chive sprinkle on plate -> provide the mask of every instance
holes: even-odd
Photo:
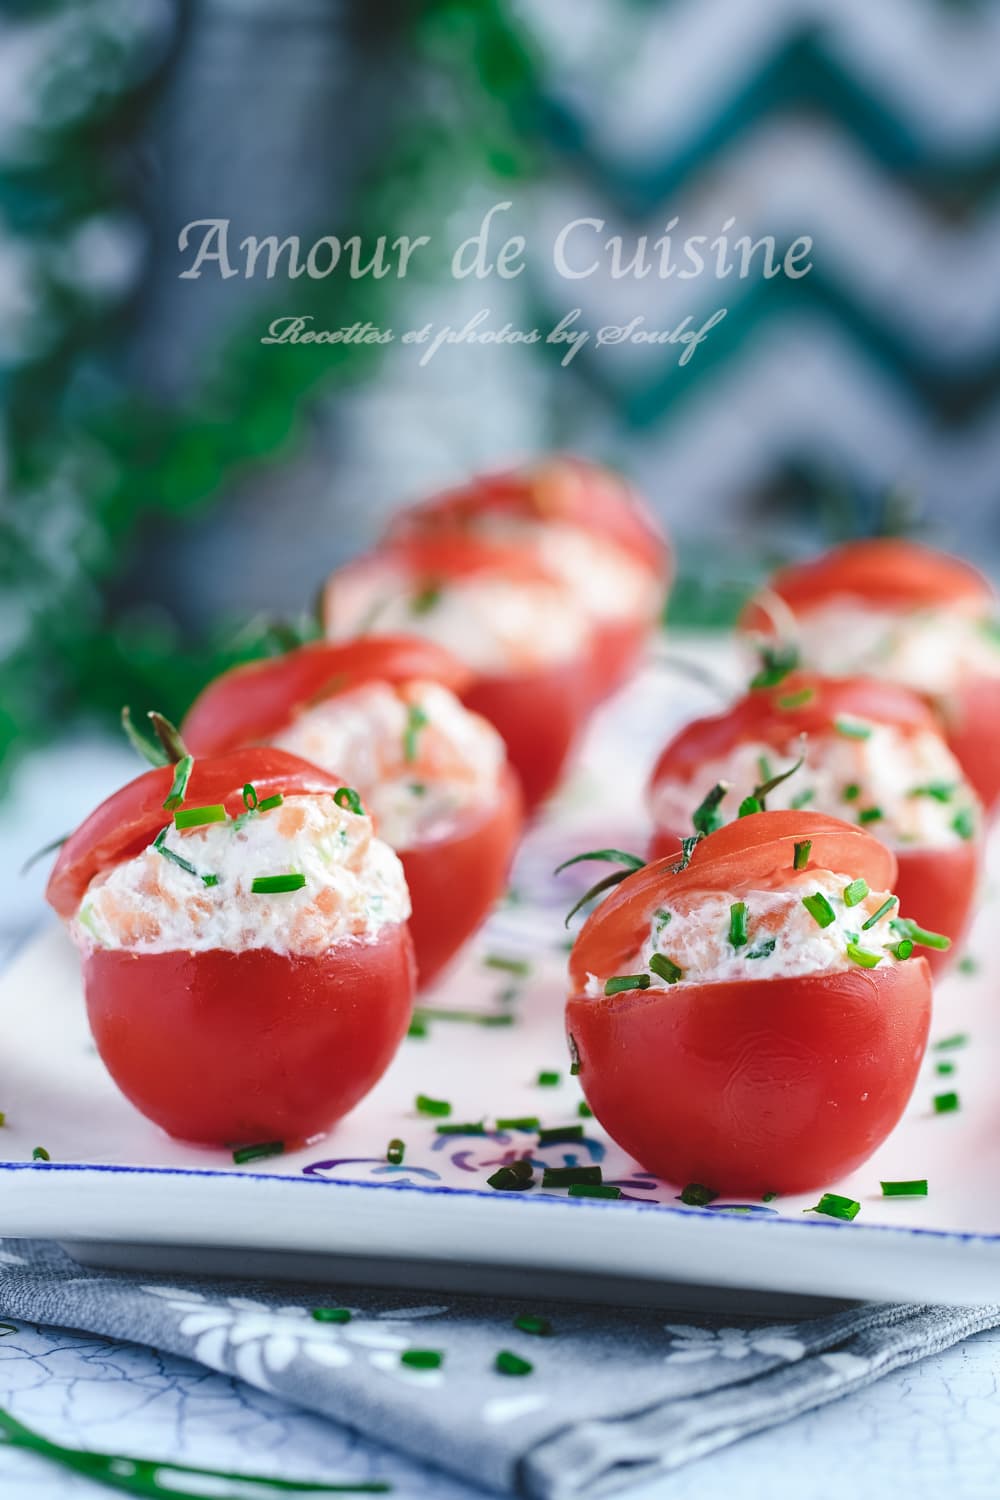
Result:
[[[803,1212],[815,1212],[830,1217],[845,1221],[851,1221],[858,1215],[861,1206],[859,1201],[831,1193],[824,1193],[818,1203]]]
[[[914,1179],[912,1180],[881,1181],[882,1194],[886,1197],[926,1197],[928,1193],[928,1179]]]

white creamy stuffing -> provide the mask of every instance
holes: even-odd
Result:
[[[796,617],[796,638],[803,666],[828,675],[865,674],[888,679],[924,693],[947,694],[957,679],[974,675],[1000,676],[1000,645],[987,617],[957,608],[898,611],[870,609],[849,598],[832,600]]]
[[[658,579],[626,550],[609,538],[597,536],[563,522],[519,519],[498,515],[479,525],[479,533],[502,543],[525,543],[535,548],[542,562],[568,585],[594,619],[605,621],[622,621],[655,617],[660,604],[662,590]]]
[[[372,569],[335,578],[327,596],[326,634],[330,639],[348,639],[360,635],[408,634],[427,639],[448,650],[477,673],[504,675],[570,662],[586,649],[591,632],[586,608],[560,582],[528,579],[512,580],[484,574],[438,584],[432,579],[415,579],[396,569]]]
[[[171,824],[162,846],[195,867],[194,875],[153,846],[93,878],[70,930],[84,952],[97,947],[143,952],[269,949],[281,953],[318,956],[343,939],[375,940],[383,927],[407,920],[411,906],[400,862],[394,852],[373,834],[371,819],[338,807],[331,794],[288,796],[281,807],[180,832]],[[306,877],[302,889],[272,894],[253,894],[254,878],[295,873]],[[216,876],[217,884],[205,886],[202,875]]]
[[[359,791],[381,837],[398,850],[445,836],[465,810],[488,807],[496,798],[505,756],[504,741],[487,721],[466,709],[449,690],[437,683],[415,682],[398,689],[384,683],[370,683],[328,699],[302,713],[273,743],[335,773]],[[415,710],[425,722],[414,719]]]
[[[763,780],[762,767],[774,775],[789,769],[804,752],[806,760],[801,769],[766,796],[770,811],[800,806],[866,826],[880,840],[896,848],[912,846],[943,848],[959,846],[979,825],[979,803],[952,752],[938,734],[924,730],[909,734],[894,726],[865,724],[865,738],[839,733],[811,736],[803,747],[791,736],[783,754],[760,742],[746,742],[734,748],[728,756],[703,764],[696,782],[663,781],[651,791],[651,811],[657,828],[688,832],[693,814],[709,788],[722,781],[731,785],[718,810],[726,822],[736,819],[740,803]],[[882,815],[877,818],[863,818],[874,810]]]
[[[676,985],[789,977],[849,970],[857,965],[847,950],[850,943],[879,957],[879,968],[900,962],[887,948],[899,940],[890,923],[899,915],[896,904],[867,932],[862,926],[888,900],[888,892],[871,892],[853,906],[847,906],[843,896],[853,877],[832,872],[811,870],[795,874],[779,888],[758,888],[737,893],[690,891],[665,904],[652,919],[648,940],[621,972],[639,974],[649,972],[650,958],[661,953],[682,971]],[[735,947],[730,940],[733,904],[746,904],[747,943]],[[827,899],[835,917],[829,926],[821,926],[802,901],[819,893]],[[585,993],[592,997],[604,996],[606,976],[589,975]],[[668,986],[666,978],[650,973],[651,988]]]

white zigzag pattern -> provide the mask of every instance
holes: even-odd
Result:
[[[994,3],[963,13],[936,0],[685,0],[649,13],[649,18],[628,27],[620,6],[608,6],[605,0],[516,0],[516,8],[544,48],[558,92],[593,129],[607,157],[635,168],[673,157],[787,44],[811,26],[820,31],[827,55],[905,123],[928,151],[973,152],[993,142],[1000,131],[1000,93],[996,79],[996,60],[1000,50],[1000,8]]]
[[[774,235],[780,246],[805,233],[814,239],[813,262],[828,280],[844,288],[875,324],[885,326],[906,346],[944,370],[963,370],[992,358],[1000,345],[1000,202],[963,228],[951,227],[926,211],[920,200],[891,182],[848,140],[825,124],[802,125],[794,134],[771,122],[743,137],[713,171],[639,227],[617,223],[612,206],[581,203],[570,185],[558,191],[549,184],[533,206],[532,267],[541,277],[552,306],[581,305],[591,326],[625,322],[638,311],[654,312],[659,327],[690,312],[700,316],[720,305],[736,308],[749,287],[761,284],[759,256],[752,281],[717,280],[707,272],[695,280],[612,279],[604,270],[585,280],[562,280],[548,251],[563,225],[581,216],[607,218],[605,231],[580,230],[569,243],[573,266],[583,269],[602,255],[600,247],[613,234],[623,235],[627,254],[639,233],[648,233],[650,246],[675,215],[674,246],[691,233],[716,237],[729,217],[737,220],[728,237]],[[654,349],[632,350],[635,360],[661,358]]]

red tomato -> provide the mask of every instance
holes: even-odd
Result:
[[[588,666],[593,702],[600,701],[635,672],[648,633],[659,614],[672,571],[670,551],[660,527],[637,494],[618,474],[578,459],[559,456],[523,470],[478,476],[464,486],[441,494],[397,514],[388,531],[389,540],[457,534],[479,534],[485,523],[506,518],[543,525],[557,523],[594,535],[627,553],[661,584],[661,595],[654,610],[620,621],[594,617],[594,646]]]
[[[327,1128],[362,1097],[383,1072],[406,1029],[415,983],[411,940],[405,924],[393,924],[370,943],[345,938],[320,957],[290,956],[268,950],[143,952],[94,949],[83,962],[88,1013],[99,1052],[121,1091],[149,1117],[179,1138],[220,1145],[268,1140],[299,1141]],[[93,876],[140,853],[171,818],[162,805],[171,790],[173,767],[149,770],[105,801],[65,843],[48,884],[47,898],[59,915],[72,918]],[[339,780],[285,751],[251,748],[195,761],[184,800],[188,806],[222,803],[231,816],[243,811],[243,786],[251,782],[259,797],[329,792],[337,790]]]
[[[375,942],[343,941],[320,957],[288,956],[268,950],[141,953],[95,949],[84,962],[88,1020],[101,1057],[121,1091],[143,1114],[176,1138],[212,1145],[235,1145],[281,1140],[291,1147],[326,1131],[364,1097],[384,1073],[409,1025],[414,985],[413,951],[404,925],[384,929]]]
[[[843,717],[890,725],[908,733],[926,731],[941,734],[941,723],[925,700],[900,685],[870,678],[824,678],[812,673],[795,672],[774,687],[752,691],[723,713],[691,722],[662,751],[650,780],[651,793],[663,781],[695,781],[702,766],[722,758],[747,741],[763,742],[781,753],[793,754],[795,739],[803,732],[816,738],[835,733],[836,721]],[[979,836],[951,849],[904,848],[898,851],[900,909],[922,926],[952,938],[951,951],[929,951],[926,955],[935,973],[948,965],[968,927],[977,893],[983,842]],[[660,829],[655,833],[649,850],[652,859],[667,857],[677,846],[678,830]]]
[[[399,684],[417,680],[434,681],[457,693],[468,684],[471,674],[453,655],[429,641],[410,636],[364,637],[347,642],[315,642],[279,656],[236,667],[217,678],[204,689],[186,715],[181,733],[193,755],[215,755],[250,744],[264,742],[283,731],[304,709],[371,680]]]
[[[695,1180],[726,1194],[794,1193],[823,1188],[857,1167],[881,1144],[898,1120],[913,1088],[927,1039],[931,1002],[930,970],[922,957],[884,968],[737,982],[686,984],[591,999],[584,994],[588,973],[609,978],[635,957],[656,908],[669,905],[679,891],[744,890],[792,864],[794,842],[813,840],[809,866],[865,878],[873,890],[891,889],[896,874],[893,855],[861,830],[816,813],[759,813],[727,826],[698,845],[687,869],[673,874],[669,860],[650,865],[624,880],[587,920],[571,955],[566,1025],[580,1060],[580,1083],[599,1122],[644,1168],[678,1185]]]
[[[186,718],[181,733],[192,751],[202,754],[279,734],[306,708],[370,681],[402,685],[413,679],[435,681],[455,692],[470,683],[471,673],[444,649],[418,638],[386,636],[310,645],[276,658],[231,670],[206,687]],[[495,799],[490,804],[460,813],[448,835],[399,849],[413,907],[410,923],[421,987],[426,986],[478,928],[504,889],[521,828],[521,795],[515,776],[506,767]]]
[[[398,851],[411,895],[412,913],[409,924],[413,940],[421,988],[431,982],[482,923],[505,888],[511,860],[521,829],[521,791],[513,772],[506,767],[498,799],[488,808],[466,814],[448,836]]]
[[[73,917],[91,880],[100,871],[130,859],[148,845],[173,816],[162,807],[171,789],[174,771],[170,766],[149,770],[111,795],[83,822],[62,847],[47,885],[46,898],[60,917]],[[223,804],[231,817],[244,811],[242,788],[251,782],[261,801],[276,793],[301,794],[336,791],[341,783],[332,775],[291,754],[275,749],[248,748],[222,756],[195,760],[184,799],[187,806]]]
[[[466,706],[488,719],[505,739],[510,760],[521,781],[527,811],[555,789],[582,730],[594,696],[592,655],[589,642],[579,658],[550,664],[535,659],[513,664],[503,673],[476,675],[460,695]],[[450,534],[402,542],[350,564],[332,576],[326,588],[324,610],[328,633],[339,635],[347,626],[339,604],[340,593],[376,580],[386,588],[440,586],[454,580],[484,577],[545,584],[565,595],[565,586],[523,548],[496,545],[468,535]]]
[[[836,548],[818,558],[779,571],[769,585],[770,592],[778,595],[797,617],[837,598],[854,598],[874,610],[945,608],[951,606],[973,616],[992,617],[997,595],[986,578],[968,562],[908,540],[883,538],[858,541]],[[1000,761],[991,748],[1000,729],[1000,678],[976,675],[958,679],[949,694],[931,698],[948,728],[948,741],[988,812],[995,813],[1000,802]],[[746,632],[774,634],[775,621],[760,601],[751,601],[742,615],[741,626]]]

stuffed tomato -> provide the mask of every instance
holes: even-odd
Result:
[[[566,1026],[587,1101],[608,1133],[648,1171],[677,1184],[696,1182],[728,1194],[796,1193],[823,1188],[863,1163],[894,1128],[912,1091],[928,1037],[932,981],[927,963],[893,925],[896,858],[865,831],[819,814],[786,811],[751,814],[698,842],[687,864],[667,859],[643,867],[622,881],[585,922],[571,953]]]
[[[469,681],[459,694],[465,706],[490,721],[506,742],[508,756],[520,780],[527,808],[532,808],[555,789],[584,724],[592,695],[587,671],[592,637],[589,619],[562,581],[524,550],[462,535],[399,542],[345,566],[328,581],[323,604],[326,636],[335,640],[402,634],[419,636],[452,651],[469,670]]]
[[[390,539],[463,533],[526,549],[563,580],[592,620],[593,640],[588,667],[592,697],[597,702],[626,680],[636,668],[646,639],[662,615],[671,574],[670,551],[662,531],[635,491],[617,473],[572,457],[556,457],[522,469],[475,477],[466,485],[402,511],[391,524]]]
[[[921,927],[937,934],[938,948],[927,950],[933,969],[944,967],[970,922],[980,878],[983,837],[981,807],[928,704],[905,688],[870,678],[831,679],[795,671],[774,684],[752,690],[726,712],[689,723],[662,751],[651,779],[648,799],[654,824],[653,857],[669,855],[688,828],[708,786],[722,789],[708,816],[719,825],[763,804],[772,809],[810,809],[861,825],[895,852],[899,867],[896,888],[902,910]]]
[[[401,858],[412,904],[410,923],[421,984],[427,984],[471,936],[504,890],[521,826],[520,792],[498,733],[484,718],[463,706],[456,694],[469,684],[471,674],[449,653],[431,642],[410,637],[372,637],[342,644],[318,643],[228,672],[211,684],[193,705],[183,727],[185,741],[195,755],[218,753],[249,744],[270,743],[345,777],[360,794],[378,832]]]
[[[784,636],[786,645],[796,651],[801,665],[832,676],[864,674],[898,683],[924,695],[941,715],[951,746],[989,813],[995,812],[1000,795],[1000,759],[994,749],[1000,733],[1000,637],[996,623],[997,596],[988,581],[968,563],[910,541],[895,538],[857,541],[834,550],[817,559],[779,572],[766,591],[745,610],[742,628],[760,640]]]
[[[100,1055],[119,1088],[143,1114],[177,1138],[218,1146],[270,1142],[297,1144],[324,1132],[368,1092],[387,1067],[409,1025],[415,980],[406,885],[396,854],[377,838],[355,791],[340,786],[337,778],[283,751],[256,748],[150,770],[104,802],[64,844],[46,892],[82,953],[88,1018]]]

